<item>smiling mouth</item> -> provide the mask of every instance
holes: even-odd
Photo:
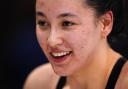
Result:
[[[53,58],[58,59],[59,59],[66,56],[70,55],[72,52],[73,51],[68,51],[64,52],[51,52],[50,54]]]

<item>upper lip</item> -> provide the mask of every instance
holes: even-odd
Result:
[[[58,53],[72,51],[68,49],[63,49],[55,48],[50,48],[49,51],[49,53]]]

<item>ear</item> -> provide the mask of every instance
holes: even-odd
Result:
[[[101,29],[101,36],[102,38],[106,38],[110,33],[112,31],[113,23],[113,15],[112,11],[109,11],[107,12],[103,15],[100,17]]]

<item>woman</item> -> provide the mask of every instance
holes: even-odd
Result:
[[[110,46],[108,40],[114,35],[118,33],[119,27],[123,26],[117,23],[123,23],[123,20],[119,17],[123,17],[121,4],[124,0],[36,0],[36,32],[37,38],[39,43],[50,63],[41,66],[35,69],[30,75],[26,81],[25,86],[24,84],[24,89],[81,89],[128,89],[128,62],[117,52],[113,50]]]

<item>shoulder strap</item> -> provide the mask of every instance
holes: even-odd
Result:
[[[126,61],[126,59],[122,58],[120,58],[116,63],[112,70],[112,71],[108,80],[108,81],[107,85],[105,89],[114,89],[115,85],[120,73],[123,66]]]
[[[105,89],[114,89],[115,85],[120,73],[122,68],[126,61],[126,59],[122,58],[120,58],[116,63],[113,69],[112,70],[112,71],[108,80],[108,81],[107,85]],[[62,89],[64,86],[66,82],[66,77],[60,77],[60,78],[57,85],[56,89]]]
[[[62,89],[64,86],[66,82],[66,77],[60,77],[60,78],[57,85],[56,89]]]

